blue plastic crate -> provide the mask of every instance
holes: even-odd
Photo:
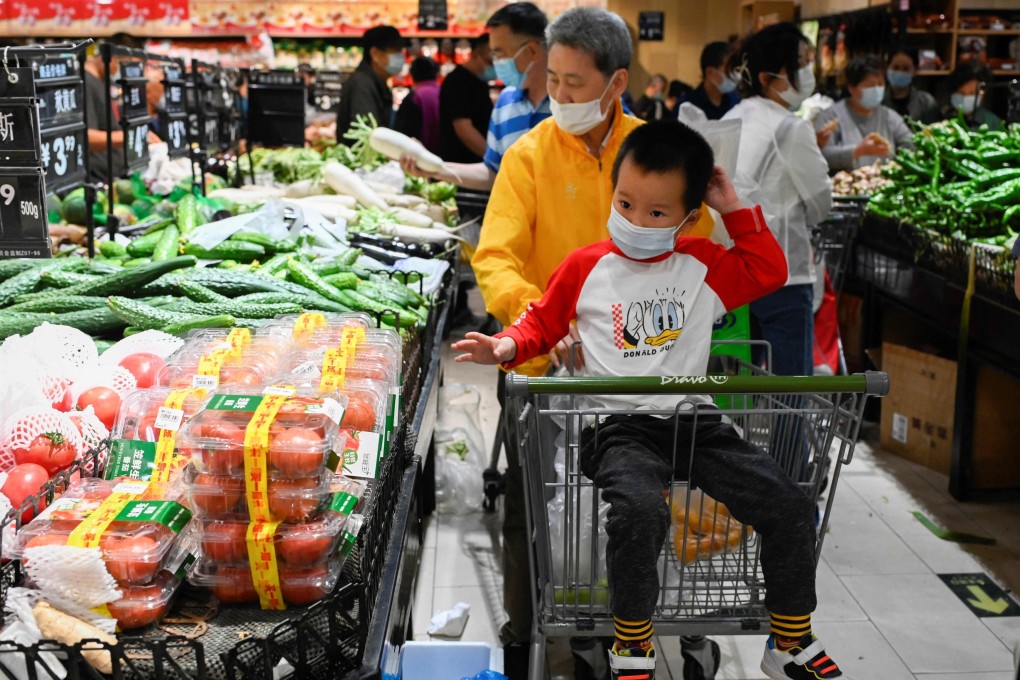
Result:
[[[503,671],[503,650],[488,643],[475,642],[417,641],[404,643],[401,655],[401,679],[406,680],[460,680],[473,677],[486,670]]]

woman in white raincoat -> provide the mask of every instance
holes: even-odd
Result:
[[[769,370],[777,375],[812,375],[814,362],[813,286],[816,276],[810,241],[810,228],[825,218],[832,205],[828,166],[818,146],[826,141],[809,123],[793,114],[814,90],[815,82],[812,49],[806,37],[790,22],[768,27],[749,37],[732,58],[731,69],[741,73],[744,99],[722,119],[739,119],[743,122],[734,185],[745,201],[761,203],[771,229],[783,247],[788,260],[789,278],[785,287],[749,305],[762,339],[771,343],[773,360]]]

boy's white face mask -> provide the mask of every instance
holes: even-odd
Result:
[[[672,251],[677,238],[683,227],[694,213],[689,214],[680,225],[672,228],[653,228],[636,226],[620,214],[614,205],[611,210],[607,225],[611,238],[615,245],[628,257],[639,260],[653,258]]]

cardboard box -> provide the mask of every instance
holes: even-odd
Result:
[[[890,394],[882,399],[880,442],[883,449],[945,474],[949,473],[952,447],[957,371],[957,362],[886,342],[881,349],[880,368],[890,376]]]
[[[1020,487],[1020,458],[1017,454],[1016,406],[1020,401],[1020,381],[988,365],[983,365],[978,368],[974,409],[974,430],[972,456],[973,484],[975,489],[1014,489]]]

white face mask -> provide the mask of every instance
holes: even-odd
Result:
[[[788,77],[778,74],[771,74],[778,78],[782,78],[788,82],[789,86],[786,91],[780,92],[775,90],[778,95],[788,106],[791,111],[795,111],[799,109],[802,103],[813,94],[816,84],[814,72],[814,63],[810,63],[798,69],[797,80],[801,87],[795,88],[790,82]]]
[[[403,52],[398,52],[389,54],[386,70],[391,76],[395,76],[401,72],[405,63],[405,58]]]
[[[723,74],[719,83],[715,83],[717,88],[721,94],[726,95],[737,89],[737,82],[727,75]]]
[[[951,96],[951,105],[957,110],[961,111],[968,116],[973,114],[977,107],[977,95],[966,95],[958,93],[953,93]]]
[[[609,111],[608,107],[604,112],[601,107],[601,101],[612,85],[612,78],[602,93],[597,99],[588,102],[562,104],[550,97],[550,106],[551,112],[558,126],[565,132],[579,136],[587,133],[604,121]]]
[[[881,104],[884,98],[885,92],[884,86],[876,86],[872,87],[863,88],[861,94],[859,101],[859,105],[864,108],[869,110],[873,110]]]
[[[628,257],[639,260],[653,258],[672,251],[679,233],[693,213],[689,214],[680,225],[673,228],[656,228],[640,227],[633,224],[619,213],[614,205],[611,210],[607,225],[611,238],[615,245]]]

